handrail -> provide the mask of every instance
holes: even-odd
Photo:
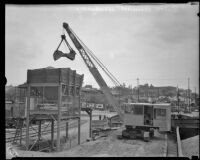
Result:
[[[176,129],[177,143],[177,144],[178,157],[183,157],[182,149],[181,145],[181,141],[179,132],[179,128],[177,125]]]

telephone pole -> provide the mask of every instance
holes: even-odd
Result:
[[[177,84],[177,100],[178,110],[178,114],[179,112],[179,89]]]

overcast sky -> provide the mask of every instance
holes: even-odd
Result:
[[[67,22],[76,34],[93,52],[119,81],[128,85],[136,86],[138,77],[140,84],[148,83],[157,86],[178,86],[181,88],[187,88],[188,80],[188,76],[190,79],[190,87],[193,91],[195,86],[198,91],[199,75],[199,50],[198,46],[199,42],[198,23],[198,5],[182,4],[177,5],[96,5],[6,5],[6,26],[5,37],[6,45],[5,68],[7,80],[7,84],[17,85],[25,82],[27,77],[27,69],[31,69],[42,68],[50,66],[63,68],[68,67],[75,70],[80,74],[84,74],[84,84],[91,84],[95,87],[98,86],[78,53],[74,61],[64,58],[54,61],[53,58],[53,53],[57,47],[60,41],[60,36],[63,32],[62,23]],[[109,86],[113,86],[112,82],[102,74]],[[64,44],[60,47],[63,52],[68,52],[67,48]],[[75,48],[67,36],[71,46]]]

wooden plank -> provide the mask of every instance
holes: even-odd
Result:
[[[54,145],[54,120],[52,118],[51,129],[51,151],[53,151]]]
[[[57,144],[56,148],[57,146],[57,151],[60,151],[60,128],[61,114],[61,109],[60,111],[61,103],[62,98],[61,100],[62,93],[61,84],[58,88],[58,111],[57,126]]]
[[[66,139],[68,139],[68,122],[66,122]]]
[[[26,117],[26,150],[28,150],[29,146],[29,121],[30,107],[30,87],[28,84],[27,97],[27,110],[26,114],[27,112]]]
[[[62,68],[61,71],[61,82],[67,84],[69,83],[68,74],[69,71],[70,73],[70,68]]]
[[[48,115],[51,114],[58,114],[58,110],[31,110],[30,113],[30,115],[39,114],[37,115],[44,114]]]
[[[38,85],[38,87],[42,86],[40,87],[45,86],[59,86],[59,83],[30,83],[30,87],[31,86],[35,87],[33,86],[37,87]]]

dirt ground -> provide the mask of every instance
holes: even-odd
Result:
[[[158,157],[162,157],[165,151],[166,150],[165,145],[164,135],[157,133],[155,138],[149,142],[145,142],[142,140],[130,140],[120,139],[116,138],[121,134],[121,130],[117,130],[112,133],[108,137],[104,137],[99,139],[95,141],[85,142],[78,146],[78,145],[70,149],[59,152],[47,153],[39,152],[27,151],[17,150],[19,156],[26,157],[79,157],[137,157],[141,156],[148,157],[154,157],[154,156]]]
[[[102,157],[100,156],[107,157],[135,157],[142,156],[146,157],[153,156],[160,156],[162,157],[166,148],[164,142],[165,142],[164,137],[165,136],[157,133],[157,137],[155,137],[152,141],[148,142],[144,142],[143,140],[133,140],[117,139],[118,135],[121,135],[121,129],[118,130],[113,132],[110,136],[102,138],[98,140],[85,143],[70,150],[63,153],[58,153],[58,156],[75,156],[98,157]]]
[[[187,157],[191,158],[191,156],[199,156],[199,135],[195,136],[190,138],[188,138],[184,140],[182,140],[182,145],[183,155]]]
[[[87,119],[88,123],[81,125],[81,145],[77,145],[77,129],[72,129],[69,131],[72,141],[69,147],[69,143],[67,143],[63,146],[64,151],[59,152],[55,152],[47,153],[41,152],[27,151],[21,150],[15,146],[10,147],[12,148],[17,152],[18,156],[23,157],[137,157],[141,156],[146,157],[163,157],[166,152],[166,146],[165,135],[157,132],[155,132],[155,137],[149,142],[143,142],[145,141],[139,139],[135,140],[132,140],[118,139],[118,136],[121,135],[123,128],[121,128],[112,132],[111,132],[109,136],[100,138],[95,141],[86,142],[86,141],[89,137],[89,119],[88,117],[84,117],[81,119]],[[10,155],[9,144],[6,144],[6,158],[11,158],[12,156]]]

